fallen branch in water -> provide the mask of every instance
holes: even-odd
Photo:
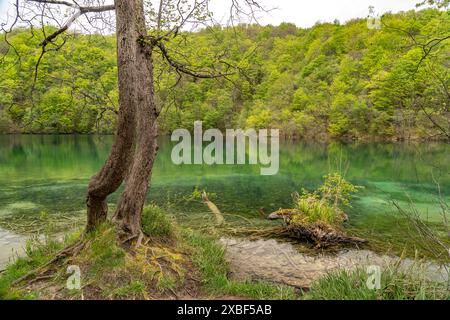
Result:
[[[288,231],[282,225],[277,227],[265,227],[261,228],[255,227],[249,228],[245,227],[231,228],[232,227],[222,229],[226,234],[237,237],[244,237],[250,240],[256,240],[262,238],[271,238],[275,237],[280,238],[285,237],[289,237]]]
[[[221,224],[222,226],[225,222],[225,220],[222,214],[216,205],[208,199],[208,197],[205,191],[203,191],[202,194],[202,198],[203,202],[207,205],[210,210],[214,215],[216,220],[216,224],[220,226]]]
[[[49,233],[60,233],[80,227],[85,223],[85,216],[80,213],[82,212],[75,212],[71,215],[53,214],[43,217],[36,215],[24,215],[20,216],[12,215],[3,216],[0,220],[0,227],[19,235],[35,235]]]

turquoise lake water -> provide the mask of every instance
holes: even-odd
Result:
[[[442,198],[450,201],[450,144],[440,143],[408,144],[404,143],[326,144],[299,142],[282,142],[280,148],[280,170],[276,176],[261,176],[259,165],[185,165],[177,166],[172,163],[170,156],[173,143],[164,138],[160,143],[160,149],[155,166],[149,200],[161,204],[172,201],[177,210],[188,215],[200,209],[198,204],[189,204],[178,200],[191,194],[195,187],[206,190],[213,195],[214,201],[223,212],[258,218],[261,210],[268,213],[282,207],[292,207],[291,193],[305,188],[313,189],[320,185],[323,176],[329,172],[338,171],[345,173],[346,179],[365,188],[352,199],[353,208],[349,210],[350,219],[355,227],[384,234],[388,237],[395,232],[392,221],[385,217],[397,214],[392,201],[409,208],[411,201],[423,217],[431,221],[439,222],[441,218],[437,184],[433,181],[438,181]],[[43,211],[53,214],[82,212],[87,184],[90,178],[101,166],[107,155],[112,142],[112,136],[88,136],[4,135],[0,138],[0,218],[23,215],[38,215]],[[108,200],[112,205],[117,199],[116,193]]]

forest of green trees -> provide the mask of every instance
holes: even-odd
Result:
[[[203,120],[204,128],[213,127],[221,129],[233,127],[279,128],[285,136],[299,138],[378,139],[389,140],[398,139],[443,138],[442,130],[450,127],[450,67],[450,41],[440,41],[442,36],[450,30],[450,11],[426,10],[383,15],[381,29],[369,29],[365,19],[353,20],[345,24],[335,23],[320,23],[306,30],[287,23],[276,26],[239,25],[235,27],[210,29],[192,33],[185,32],[170,43],[169,51],[174,59],[199,69],[213,67],[227,76],[213,79],[198,79],[177,73],[160,63],[161,57],[155,55],[156,67],[155,73],[161,132],[167,133],[176,128],[192,128],[194,120]],[[114,133],[118,101],[115,48],[114,35],[78,34],[64,44],[50,46],[42,57],[39,42],[41,30],[15,29],[0,41],[0,133]]]

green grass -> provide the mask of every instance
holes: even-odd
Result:
[[[325,223],[329,225],[334,225],[342,223],[342,212],[341,210],[330,205],[325,201],[312,197],[308,198],[303,198],[298,200],[296,204],[296,208],[301,214],[293,216],[292,223],[310,224],[320,222]]]
[[[147,289],[146,285],[142,282],[138,280],[133,280],[132,282],[123,286],[116,287],[112,286],[104,289],[102,293],[106,297],[110,297],[114,299],[117,299],[133,297],[138,297],[142,296],[146,294]]]
[[[296,209],[301,213],[293,217],[292,222],[302,225],[321,223],[337,227],[341,226],[345,219],[346,215],[340,207],[346,207],[351,208],[350,201],[351,195],[358,192],[363,187],[356,186],[345,180],[340,173],[335,172],[324,176],[324,182],[317,190],[311,193],[304,189],[302,191],[302,195],[297,194],[294,198]]]
[[[167,236],[171,236],[174,231],[173,223],[167,213],[156,205],[152,204],[144,208],[142,216],[142,228],[144,233],[149,236],[154,236],[158,237]]]
[[[183,236],[192,249],[193,253],[192,258],[194,263],[201,272],[204,287],[211,295],[231,295],[261,300],[262,299],[294,299],[298,298],[293,288],[262,282],[239,282],[230,280],[227,276],[229,270],[224,255],[224,249],[213,239],[194,232],[185,231]]]
[[[2,274],[0,274],[0,300],[9,299],[31,299],[36,298],[34,294],[21,292],[21,290],[15,289],[11,289],[12,284],[18,279],[50,261],[55,255],[67,245],[74,243],[79,236],[79,233],[73,233],[65,238],[63,242],[56,241],[50,238],[46,239],[45,243],[34,239],[28,240],[25,249],[25,255],[17,258],[14,263],[8,265]]]
[[[117,236],[115,228],[109,223],[105,223],[97,228],[95,231],[87,235],[85,241],[87,244],[85,248],[75,260],[76,264],[88,266],[86,272],[89,277],[95,278],[102,275],[104,273],[125,265],[125,250],[118,245],[116,240]]]
[[[381,274],[381,284],[380,289],[369,289],[366,283],[369,276],[364,269],[357,269],[353,271],[348,271],[342,270],[329,274],[315,282],[304,298],[315,300],[433,300],[450,299],[450,292],[446,283],[437,283],[424,279],[420,272],[416,270],[410,270],[407,272],[401,272],[395,267],[391,267],[383,270]]]
[[[13,283],[18,279],[44,265],[48,262],[59,252],[64,248],[69,246],[79,240],[81,235],[80,232],[73,232],[66,237],[63,241],[57,241],[47,236],[46,241],[29,240],[26,246],[25,255],[16,259],[14,263],[10,264],[0,276],[0,299],[34,299],[39,298],[40,292],[28,293],[13,287]],[[94,232],[86,236],[84,240],[86,244],[84,249],[75,257],[71,260],[71,264],[80,265],[83,270],[83,282],[87,282],[101,278],[105,274],[111,272],[116,268],[122,267],[125,263],[125,251],[117,245],[115,229],[109,223],[105,223]],[[61,267],[49,281],[57,283],[66,280],[66,267]],[[74,289],[74,292],[68,292],[69,295],[76,295],[80,292]]]

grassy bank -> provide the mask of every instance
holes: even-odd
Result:
[[[228,297],[249,299],[297,299],[294,289],[261,282],[254,283],[233,281],[228,278],[228,267],[224,257],[224,250],[210,237],[202,236],[194,231],[178,227],[166,213],[156,206],[150,206],[144,211],[143,228],[146,234],[145,240],[140,247],[129,249],[117,244],[115,228],[110,224],[105,224],[93,233],[84,237],[80,249],[69,256],[59,259],[64,249],[78,244],[81,236],[81,232],[76,232],[59,241],[49,237],[43,242],[36,240],[28,240],[25,257],[20,257],[0,275],[0,299],[174,299],[185,298],[210,299]],[[67,290],[67,281],[72,274],[69,265],[80,269],[80,289]]]
[[[373,284],[376,284],[370,280],[367,270],[360,268],[353,271],[349,271],[343,270],[329,274],[316,282],[308,293],[304,297],[305,299],[320,300],[446,300],[450,299],[450,289],[449,284],[430,281],[424,277],[420,270],[413,270],[401,271],[397,267],[393,266],[381,270],[379,287],[372,287],[367,284],[368,280]]]
[[[0,274],[0,299],[196,299],[338,299],[382,300],[413,299],[450,299],[448,284],[432,282],[424,278],[420,270],[400,270],[394,266],[382,270],[379,289],[370,289],[367,285],[368,274],[364,268],[351,271],[342,270],[329,274],[315,282],[310,289],[304,294],[293,288],[260,281],[247,282],[235,281],[229,277],[230,270],[225,258],[225,249],[216,241],[218,234],[214,232],[202,232],[177,224],[162,208],[152,205],[144,209],[143,222],[143,229],[146,235],[142,245],[136,248],[125,247],[117,243],[116,231],[113,225],[105,224],[93,233],[83,237],[83,245],[77,252],[56,261],[65,248],[76,246],[82,236],[80,231],[68,234],[63,240],[47,236],[45,241],[29,240],[23,257],[19,257]],[[79,267],[81,289],[67,289],[68,279],[73,275],[73,266]]]

